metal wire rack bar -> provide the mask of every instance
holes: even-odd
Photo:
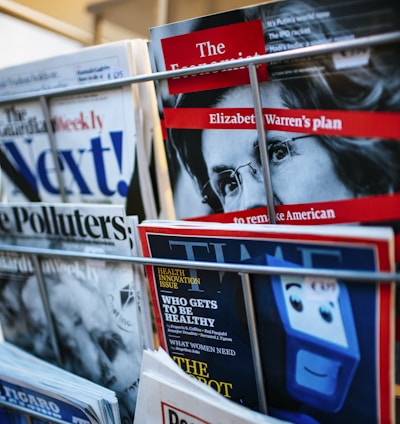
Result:
[[[396,31],[387,33],[362,37],[355,39],[339,41],[311,46],[285,51],[265,54],[255,57],[239,59],[221,63],[197,66],[191,68],[167,71],[161,71],[148,74],[137,75],[106,82],[92,84],[89,86],[77,86],[66,88],[62,88],[52,89],[0,97],[0,104],[3,104],[25,100],[36,99],[42,96],[51,97],[101,90],[137,83],[160,80],[193,75],[224,70],[252,65],[257,65],[274,62],[331,53],[349,49],[364,48],[379,45],[400,42],[400,31]]]
[[[136,256],[127,256],[81,252],[76,252],[54,249],[41,248],[9,245],[0,245],[0,251],[5,252],[29,254],[39,256],[55,257],[67,259],[85,259],[115,262],[125,262],[140,265],[163,266],[189,268],[195,268],[199,270],[224,271],[240,273],[259,274],[276,274],[318,276],[329,278],[336,278],[348,281],[359,281],[375,283],[378,281],[389,283],[395,281],[400,281],[400,273],[344,270],[305,268],[275,267],[271,266],[223,263],[157,258],[148,258]]]

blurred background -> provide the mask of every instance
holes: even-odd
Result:
[[[66,1],[48,0],[0,0],[0,67],[8,66],[72,51],[85,46],[104,43],[129,38],[149,38],[149,28],[155,26],[203,15],[210,14],[253,4],[256,0],[105,0],[96,2],[95,0],[70,0]]]

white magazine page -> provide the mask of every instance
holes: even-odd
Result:
[[[66,201],[71,202],[125,204],[131,177],[134,170],[137,132],[141,129],[136,125],[141,122],[134,118],[139,112],[134,102],[130,86],[70,96],[53,98],[50,102],[50,112],[54,130],[55,142],[61,170],[61,183],[59,183],[57,174],[51,168],[45,171],[43,177],[46,183],[41,192],[42,201],[57,201],[60,197],[60,185],[64,187]],[[45,154],[50,155],[49,150],[40,145],[33,151],[36,161]]]
[[[150,167],[152,159],[152,153],[151,149],[152,143],[152,134],[153,124],[148,107],[148,83],[139,82],[132,85],[132,91],[136,102],[140,107],[140,112],[135,117],[138,127],[136,148],[137,158],[137,172],[136,179],[132,181],[132,186],[127,201],[127,213],[131,214],[135,207],[134,204],[139,201],[138,196],[141,197],[143,210],[145,217],[151,217],[154,219],[158,217],[154,188],[150,173]],[[143,54],[143,49],[142,45],[145,41],[141,39],[131,40],[131,49],[132,67],[135,75],[143,74],[143,63],[147,58]]]
[[[135,284],[137,304],[138,314],[138,319],[142,328],[141,335],[143,339],[143,345],[144,349],[150,349],[154,348],[153,319],[151,309],[151,297],[149,291],[149,286],[146,274],[145,273],[143,265],[132,263],[132,267],[135,279]],[[127,216],[127,225],[130,232],[130,236],[132,251],[132,256],[137,257],[142,257],[141,248],[137,230],[138,220],[138,216]]]
[[[231,402],[220,395],[221,399],[217,398],[212,395],[208,396],[203,390],[196,390],[197,384],[190,388],[177,384],[172,380],[166,379],[161,375],[149,372],[145,372],[142,377],[142,381],[146,395],[146,418],[147,422],[152,424],[159,423],[189,422],[195,424],[202,424],[206,423],[219,424],[241,424],[284,423],[285,421],[280,420],[261,414],[239,405],[233,407]]]
[[[163,403],[173,407],[172,415],[177,419],[178,410],[185,413],[179,419],[186,419],[190,416],[194,423],[209,423],[216,424],[229,422],[234,424],[261,423],[279,423],[284,422],[254,411],[230,401],[205,384],[190,376],[183,371],[161,347],[157,351],[145,350],[143,356],[141,377],[134,423],[138,424],[171,423],[163,413],[170,414],[168,407],[164,407]]]
[[[121,41],[83,48],[74,52],[0,69],[0,97],[6,97],[24,93],[33,93],[37,91],[75,87],[114,80],[130,76],[131,64],[129,56],[129,42],[125,40]]]
[[[178,228],[208,229],[212,230],[214,228],[219,229],[223,228],[229,230],[240,232],[246,231],[250,232],[255,231],[264,230],[268,233],[274,233],[278,234],[282,233],[297,234],[334,235],[339,235],[343,237],[379,238],[385,241],[393,236],[393,231],[390,227],[378,226],[372,226],[364,227],[357,225],[297,225],[275,224],[259,224],[255,225],[248,223],[224,223],[221,228],[222,223],[195,221],[173,220],[145,220],[138,225],[140,226],[148,226],[156,228],[171,228],[180,229]]]
[[[162,133],[160,120],[157,103],[154,81],[148,81],[135,84],[143,114],[143,131],[142,146],[139,152],[147,165],[147,169],[142,169],[141,177],[148,180],[147,185],[150,181],[149,168],[153,155],[154,157],[154,164],[158,198],[160,205],[160,211],[157,216],[168,219],[174,219],[174,209],[172,201],[172,195]],[[141,39],[132,40],[132,55],[136,73],[139,75],[152,73],[148,48],[148,41]],[[155,211],[155,198],[148,200]]]

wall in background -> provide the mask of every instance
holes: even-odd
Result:
[[[80,43],[54,33],[23,21],[0,13],[0,67],[4,67],[60,54],[74,51],[82,47]]]

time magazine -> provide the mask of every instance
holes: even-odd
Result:
[[[182,369],[229,399],[256,410],[262,410],[265,401],[267,414],[294,422],[348,422],[362,418],[362,422],[393,422],[394,410],[394,283],[371,281],[347,281],[337,276],[344,271],[394,271],[393,231],[389,228],[378,227],[276,226],[199,223],[146,221],[138,226],[145,257],[190,261],[190,266],[159,265],[147,266],[160,344]],[[258,264],[262,269],[249,274],[252,300],[246,296],[240,273],[227,270],[210,270],[201,266],[203,262],[234,265]],[[290,271],[301,268],[315,270],[331,270],[330,278],[316,275],[291,275]],[[266,265],[275,269],[274,275],[270,275]],[[249,309],[254,312],[254,319],[249,320]],[[256,342],[251,334],[254,327],[257,335]],[[301,371],[309,367],[310,372]],[[259,355],[261,364],[256,360]]]

